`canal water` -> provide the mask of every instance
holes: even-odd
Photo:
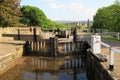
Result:
[[[22,57],[21,59],[17,59],[19,60],[7,70],[1,75],[0,76],[0,80],[88,80],[87,77],[86,73],[85,66],[81,58],[82,57],[69,58],[71,57],[57,58],[41,57]]]

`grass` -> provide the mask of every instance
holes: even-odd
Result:
[[[103,39],[108,40],[109,40],[120,41],[120,40],[118,40],[118,38],[114,36],[104,36]]]

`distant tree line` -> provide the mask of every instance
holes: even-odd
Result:
[[[120,1],[116,0],[115,3],[107,7],[99,8],[95,16],[94,15],[94,20],[92,28],[99,29],[108,29],[109,31],[113,31],[120,32]]]
[[[32,6],[22,6],[21,8],[20,4],[20,0],[0,0],[0,27],[5,27],[10,26],[8,27],[19,26],[39,26],[43,28],[51,29],[62,28],[66,28],[69,26],[62,25],[64,24],[56,23],[53,21],[47,18],[43,11],[36,7]]]

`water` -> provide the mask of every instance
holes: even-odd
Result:
[[[85,72],[85,67],[81,66],[79,65],[81,65],[80,58],[57,58],[59,59],[44,57],[24,57],[18,61],[17,64],[16,64],[6,71],[4,74],[0,75],[0,80],[87,80],[86,71]]]
[[[24,76],[23,80],[74,80],[73,75],[70,74],[66,72],[60,73],[59,73],[56,75],[54,75],[48,72],[44,72],[40,74],[33,73],[31,72],[23,71],[23,76]],[[86,75],[86,73],[78,73],[77,76],[76,80],[87,80]],[[36,77],[36,75],[37,75],[37,76]]]

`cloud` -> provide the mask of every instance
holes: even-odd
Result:
[[[58,5],[54,3],[52,3],[51,5],[50,3],[50,8],[55,9],[61,9],[65,7],[64,5]]]
[[[51,5],[50,3],[50,8],[55,9],[62,9],[71,10],[82,9],[83,7],[83,5],[77,3],[65,4],[60,4],[52,3]]]
[[[88,18],[92,19],[93,18],[93,14],[94,16],[96,12],[96,9],[92,8],[90,8],[80,3],[73,3],[61,4],[51,3],[49,6],[51,9],[56,10],[59,12],[59,9],[61,11],[62,10],[65,14],[65,12],[70,14],[73,15],[80,19],[81,18],[88,19]],[[67,16],[67,15],[66,14],[66,16]],[[77,17],[77,16],[78,16],[79,17]]]

